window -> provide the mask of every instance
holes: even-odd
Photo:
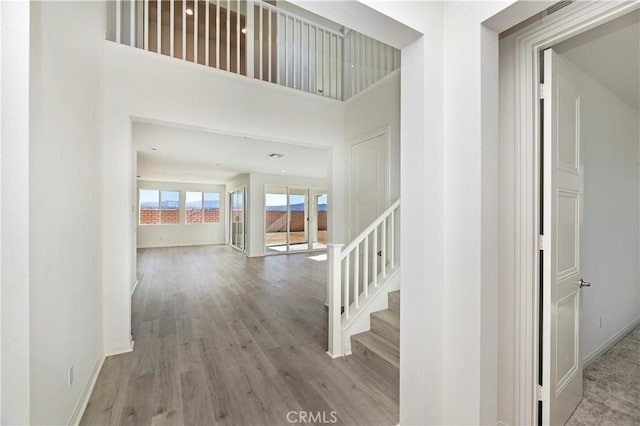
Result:
[[[220,222],[220,193],[204,193],[204,223],[216,223]]]
[[[141,189],[139,192],[139,222],[141,225],[148,224],[155,224],[159,223],[159,190],[151,190]]]
[[[139,222],[141,225],[154,224],[176,224],[180,223],[180,210],[179,212],[180,198],[179,191],[170,191],[141,189],[139,192]]]
[[[188,192],[186,194],[186,223],[189,224],[212,223],[216,223],[220,222],[220,193]]]
[[[180,211],[179,209],[180,205],[179,201],[180,195],[179,191],[161,191],[160,216],[160,222],[163,224],[180,224]]]
[[[202,223],[202,192],[191,192],[187,191],[185,200],[186,218],[186,224],[193,224]]]

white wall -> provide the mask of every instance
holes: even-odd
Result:
[[[307,93],[181,61],[105,41],[104,151],[103,156],[105,211],[110,210],[104,221],[104,326],[105,346],[108,353],[130,350],[130,309],[129,290],[134,274],[131,239],[136,212],[136,198],[132,191],[134,179],[131,144],[131,119],[139,118],[183,125],[278,141],[326,147],[331,150],[332,162],[341,159],[342,137],[344,114],[342,103]],[[331,196],[344,197],[342,162],[331,165],[329,189]],[[340,235],[344,233],[342,217],[344,213],[334,208],[329,219],[331,232]]]
[[[226,183],[227,193],[230,193],[235,191],[242,187],[246,187],[248,188],[250,180],[250,175],[247,173],[236,176],[232,179]]]
[[[227,195],[224,185],[212,185],[171,182],[138,181],[137,189],[151,189],[180,191],[180,212],[181,218],[179,224],[137,225],[137,248],[184,246],[215,244],[224,244],[226,240],[225,214],[227,210],[226,203]],[[187,191],[220,193],[220,222],[215,223],[185,224],[185,199]]]
[[[101,2],[44,2],[31,4],[30,123],[29,188],[30,324],[30,424],[67,424],[103,355],[101,286],[102,276],[101,225],[102,221],[101,160],[101,114],[105,5]],[[71,366],[74,370],[74,383],[70,388],[67,383],[67,372]]]
[[[29,205],[29,64],[30,3],[26,2],[0,2],[0,223],[0,324],[0,424],[29,424],[29,395],[30,391],[29,362],[30,343],[29,328],[29,216],[25,211]]]
[[[296,188],[325,189],[327,184],[325,179],[290,176],[284,175],[274,175],[255,173],[250,173],[249,200],[249,223],[248,254],[250,257],[261,256],[265,255],[265,212],[264,208],[265,198],[265,185],[283,186],[291,186]],[[330,203],[328,207],[330,213],[332,207]]]
[[[581,125],[582,159],[584,170],[584,190],[582,236],[580,251],[583,278],[593,285],[582,290],[581,324],[581,351],[583,358],[592,361],[594,356],[600,355],[597,350],[624,329],[640,319],[640,272],[639,268],[640,216],[639,204],[640,190],[640,152],[639,113],[602,85],[579,68],[573,65],[572,83],[576,84],[581,94]],[[598,328],[598,318],[602,316],[602,328]]]

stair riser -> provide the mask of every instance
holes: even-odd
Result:
[[[399,379],[399,369],[388,361],[376,354],[368,348],[357,341],[352,340],[352,354],[371,369],[377,373],[381,378],[396,388],[398,387]]]
[[[400,336],[399,333],[399,328],[381,319],[371,316],[371,331],[387,340],[391,343],[398,347],[399,347]]]
[[[400,297],[399,293],[389,293],[388,296],[388,305],[389,309],[395,312],[399,313],[400,311]]]

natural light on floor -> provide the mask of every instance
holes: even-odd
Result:
[[[310,258],[309,259],[320,262],[322,261],[326,261],[327,259],[327,254],[325,253],[322,254],[308,257]]]

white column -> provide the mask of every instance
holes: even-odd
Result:
[[[328,244],[327,251],[328,258],[327,291],[327,296],[329,307],[328,344],[328,349],[327,353],[333,358],[343,356],[342,340],[341,309],[341,270],[342,244]]]

